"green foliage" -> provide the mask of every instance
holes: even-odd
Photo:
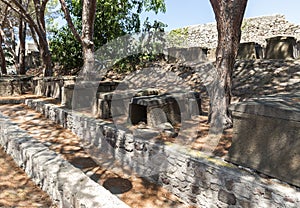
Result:
[[[156,21],[152,24],[148,21],[148,17],[144,23],[143,32],[139,39],[139,44],[132,46],[136,49],[142,47],[144,52],[129,56],[117,62],[113,67],[115,71],[121,72],[134,71],[141,68],[146,67],[150,63],[164,59],[164,55],[161,53],[165,43],[164,34],[164,28],[167,25],[161,22]]]
[[[140,14],[144,11],[165,12],[166,8],[165,7],[164,0],[97,0],[97,8],[95,22],[94,42],[96,50],[105,44],[119,37],[129,34],[140,32],[142,27],[141,25]],[[81,48],[73,36],[70,30],[65,27],[53,33],[55,34],[51,39],[50,47],[53,55],[53,61],[63,65],[65,69],[69,69],[73,67],[81,67],[83,62],[80,52]],[[73,19],[76,23],[77,30],[80,31],[81,27],[82,0],[66,0],[67,4]],[[144,31],[157,30],[163,30],[164,24],[156,21],[152,24],[147,20],[144,25]],[[135,58],[129,58],[128,62],[133,63],[137,62]],[[124,63],[122,66],[128,65]],[[134,59],[136,61],[129,61]]]
[[[185,44],[185,42],[188,36],[188,28],[178,28],[180,29],[175,29],[169,32],[168,36],[167,37],[168,41],[170,45],[175,47],[179,47]]]
[[[82,48],[81,44],[77,41],[75,39],[70,30],[67,26],[64,27],[58,30],[53,30],[53,36],[49,44],[51,49],[52,55],[52,59],[54,63],[58,63],[63,66],[64,70],[70,70],[72,69],[81,67],[83,63],[82,54]]]
[[[241,27],[241,31],[245,31],[248,27],[248,23],[247,20],[243,20]]]

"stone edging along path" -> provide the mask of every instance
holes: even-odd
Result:
[[[78,169],[73,166],[68,162],[44,145],[35,139],[31,137],[23,130],[22,130],[7,117],[0,114],[0,145],[3,146],[6,152],[13,157],[13,158],[19,166],[24,168],[26,173],[32,178],[34,182],[40,186],[44,191],[48,193],[50,197],[54,202],[58,203],[59,207],[83,207],[87,208],[104,207],[110,208],[112,207],[124,208],[129,206],[127,205],[103,187],[91,179]]]
[[[294,187],[272,179],[264,178],[253,172],[242,169],[219,159],[205,158],[198,155],[193,155],[181,152],[172,146],[153,144],[148,140],[143,143],[136,138],[126,134],[103,121],[86,117],[75,113],[70,110],[64,109],[56,105],[47,103],[41,100],[31,99],[26,99],[25,104],[37,111],[42,113],[49,119],[71,130],[93,146],[98,142],[93,140],[91,134],[101,133],[104,137],[99,139],[98,146],[104,139],[109,140],[112,145],[117,157],[121,157],[133,167],[142,168],[141,164],[138,156],[150,154],[151,151],[163,151],[168,157],[168,163],[163,171],[158,174],[155,182],[163,186],[188,203],[203,207],[226,207],[230,206],[239,207],[300,207],[300,190]],[[54,152],[48,151],[44,145],[36,143],[25,133],[16,129],[15,125],[8,122],[7,118],[3,117],[0,130],[1,135],[5,135],[6,140],[1,136],[1,143],[6,149],[8,153],[14,155],[19,164],[24,166],[27,173],[49,193],[54,199],[62,201],[60,206],[67,207],[73,202],[75,208],[78,205],[84,205],[84,207],[112,207],[115,198],[110,198],[106,197],[107,192],[104,189],[100,202],[105,204],[91,204],[95,196],[90,194],[98,192],[102,193],[102,187],[99,189],[94,187],[94,183],[88,181],[79,170],[75,169],[74,176],[70,174],[73,170],[68,171],[64,168],[69,167],[67,162],[58,162],[62,160]],[[58,184],[55,179],[59,176],[66,182],[72,182],[68,185]],[[48,171],[48,165],[53,161],[54,168]],[[83,196],[75,191],[85,189]],[[15,135],[7,135],[8,130]],[[90,186],[83,189],[82,186]],[[51,181],[52,175],[55,178]],[[79,180],[78,185],[75,179]],[[31,164],[39,164],[39,166]],[[69,181],[69,177],[73,178]],[[62,170],[58,171],[60,167]]]
[[[159,144],[146,140],[135,138],[130,134],[116,128],[108,122],[92,118],[76,113],[53,104],[48,104],[41,100],[27,99],[25,104],[37,111],[43,113],[46,117],[67,128],[77,135],[85,142],[93,147],[90,151],[92,156],[97,157],[106,155],[109,151],[113,151],[114,157],[123,162],[125,166],[130,165],[134,171],[149,170],[149,165],[153,156],[153,152],[161,153],[167,156],[167,160],[162,162],[167,162],[163,170],[158,172],[153,180],[184,200],[189,204],[205,207],[217,206],[222,207],[232,206],[243,207],[300,207],[300,189],[276,180],[263,177],[252,171],[244,169],[218,159],[207,157],[200,153],[190,152],[169,144]],[[103,135],[96,140],[95,142],[95,135]],[[103,144],[105,151],[100,152]],[[112,147],[107,147],[108,142]],[[96,152],[96,156],[92,154]]]

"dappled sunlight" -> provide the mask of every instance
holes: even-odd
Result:
[[[94,181],[102,185],[115,194],[125,202],[132,207],[188,207],[192,208],[192,206],[185,205],[180,199],[160,186],[149,182],[135,174],[129,174],[114,166],[113,171],[98,165],[91,157],[80,145],[80,139],[70,131],[62,127],[47,119],[42,115],[34,111],[22,104],[18,105],[0,105],[0,109],[3,114],[10,117],[13,122],[16,123],[29,134],[42,142],[52,150],[60,154],[74,166],[80,169]]]
[[[50,199],[42,190],[33,183],[23,170],[22,170],[16,165],[14,161],[10,156],[6,155],[4,151],[1,146],[0,151],[0,185],[0,207],[50,207],[54,208]]]

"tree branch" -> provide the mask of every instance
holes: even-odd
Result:
[[[65,0],[59,0],[61,4],[61,8],[64,13],[65,17],[67,21],[67,23],[73,34],[77,41],[79,41],[82,45],[82,40],[80,36],[75,27],[71,18],[71,16],[66,4]]]
[[[1,1],[7,5],[18,14],[24,18],[35,30],[39,37],[40,38],[42,39],[42,35],[43,36],[40,31],[38,26],[27,12],[24,8],[18,1],[14,0],[0,0]],[[10,4],[13,3],[14,5]]]

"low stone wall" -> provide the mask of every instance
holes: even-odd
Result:
[[[62,87],[66,85],[73,84],[75,83],[76,79],[76,77],[74,76],[66,76],[62,77],[37,77],[33,78],[32,83],[33,81],[33,93],[40,96],[52,97],[57,99],[61,100],[62,94]]]
[[[101,104],[98,100],[101,95],[106,93],[111,92],[116,89],[119,83],[118,81],[100,81],[90,82],[82,81],[75,84],[76,83],[69,84],[65,84],[62,88],[62,105],[67,107],[71,109],[86,107],[90,107],[92,108],[95,115],[97,117],[99,113],[98,110],[102,110]],[[88,101],[93,101],[91,102],[86,102]],[[75,100],[72,98],[75,97]]]
[[[142,176],[148,176],[148,179],[160,184],[188,203],[196,205],[200,207],[226,207],[230,206],[241,207],[300,207],[300,191],[299,189],[276,180],[261,177],[253,171],[236,166],[222,160],[223,159],[209,157],[199,152],[186,149],[170,143],[164,143],[158,144],[151,140],[155,133],[148,130],[140,129],[136,137],[122,130],[118,129],[112,123],[97,119],[87,117],[79,113],[56,106],[52,104],[46,104],[40,101],[28,99],[24,102],[30,107],[44,113],[48,118],[69,129],[81,138],[83,146],[100,164],[103,159],[107,164],[116,160],[120,165],[126,167],[130,166],[133,170]]]
[[[31,91],[32,85],[31,81],[31,77],[27,76],[2,76],[4,77],[0,77],[0,96],[10,96],[21,95],[25,93],[26,92]]]
[[[25,171],[33,180],[37,184],[46,192],[47,192],[55,204],[62,208],[72,207],[77,208],[93,208],[98,207],[109,208],[114,207],[125,208],[129,207],[106,189],[95,182],[78,169],[73,166],[68,162],[44,145],[29,135],[6,117],[0,114],[0,145],[3,146],[6,152],[11,155],[18,165],[24,169]]]

